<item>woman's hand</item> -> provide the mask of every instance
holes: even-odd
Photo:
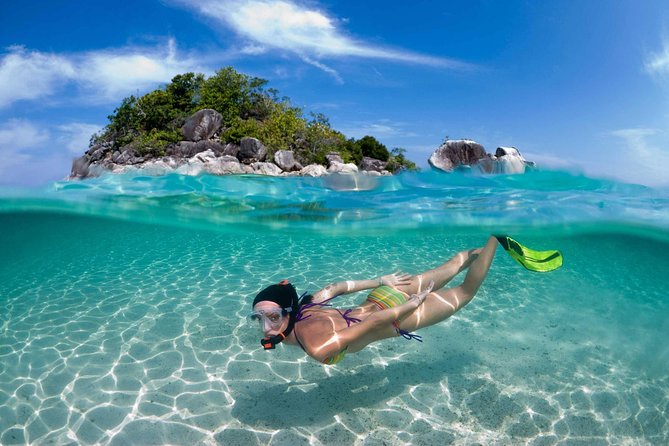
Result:
[[[378,280],[381,285],[392,286],[400,286],[409,285],[411,282],[411,275],[406,273],[397,272],[391,274],[380,277]]]
[[[427,288],[420,292],[415,294],[410,295],[410,300],[416,301],[416,307],[420,306],[425,300],[427,296],[431,293],[434,286],[434,281],[430,281]]]

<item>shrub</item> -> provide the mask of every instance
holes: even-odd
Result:
[[[399,171],[406,170],[413,171],[418,170],[416,164],[411,161],[406,159],[404,155],[406,151],[404,148],[394,148],[391,152],[386,169],[389,171],[394,173]]]
[[[181,140],[181,133],[176,130],[160,130],[152,129],[151,131],[142,135],[134,141],[133,145],[139,154],[143,156],[150,155],[158,157],[165,155],[165,150],[168,145],[177,142]]]

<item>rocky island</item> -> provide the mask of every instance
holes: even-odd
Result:
[[[93,135],[88,151],[73,161],[70,179],[93,177],[106,172],[117,173],[139,170],[155,176],[172,172],[189,175],[210,174],[258,174],[276,176],[320,176],[335,173],[361,173],[374,176],[387,175],[400,171],[417,169],[415,164],[404,157],[405,149],[395,148],[390,151],[374,137],[368,135],[358,140],[346,137],[331,127],[327,118],[321,114],[311,114],[310,120],[304,117],[301,109],[292,106],[287,98],[279,99],[276,90],[265,88],[267,81],[239,73],[227,66],[208,79],[201,74],[189,73],[175,76],[168,85],[138,98],[130,95],[109,117],[109,123],[99,134]],[[487,153],[482,145],[470,140],[447,140],[430,156],[429,163],[434,168],[448,172],[470,167],[485,173],[521,173],[534,163],[526,161],[515,148],[499,147],[494,155]]]
[[[251,173],[270,175],[301,175],[316,176],[332,173],[366,172],[371,175],[388,175],[399,170],[416,169],[416,165],[404,157],[405,150],[401,148],[389,150],[371,135],[359,139],[349,138],[331,127],[325,115],[312,113],[308,118],[285,97],[279,98],[277,90],[266,88],[267,81],[239,73],[228,66],[207,79],[203,74],[188,73],[175,76],[170,84],[139,97],[131,96],[125,99],[109,118],[109,123],[99,134],[93,135],[88,150],[73,162],[70,178],[84,178],[99,175],[104,172],[122,173],[131,169],[140,169],[157,174],[174,171],[185,174],[210,173],[214,174]]]

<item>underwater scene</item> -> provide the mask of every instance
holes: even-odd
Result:
[[[669,437],[669,191],[556,171],[534,171],[518,176],[487,176],[429,171],[386,177],[344,175],[316,178],[278,178],[255,176],[110,175],[84,181],[58,182],[39,189],[0,189],[0,444],[46,444],[443,445],[666,445]],[[559,249],[565,262],[561,268],[547,273],[528,272],[499,248],[488,275],[473,301],[451,318],[420,331],[421,344],[398,337],[379,341],[329,367],[308,357],[301,349],[281,344],[267,352],[260,345],[261,332],[246,320],[254,296],[266,286],[287,279],[301,292],[314,292],[334,281],[372,279],[398,270],[415,274],[439,265],[460,251],[483,246],[490,234],[507,234],[535,249]],[[335,305],[346,309],[365,301],[365,291],[336,298]]]

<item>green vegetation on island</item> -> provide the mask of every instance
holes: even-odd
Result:
[[[188,117],[202,109],[214,109],[222,115],[222,125],[217,138],[223,143],[238,143],[243,137],[255,137],[267,147],[270,157],[278,150],[291,150],[302,164],[325,164],[327,153],[338,152],[344,161],[359,165],[365,156],[387,162],[387,170],[394,172],[404,169],[414,170],[417,166],[405,157],[405,149],[395,147],[391,152],[373,136],[365,136],[358,140],[351,138],[332,128],[326,115],[311,113],[307,119],[301,108],[293,106],[288,98],[280,97],[277,90],[267,87],[268,81],[240,73],[231,67],[225,67],[207,79],[203,74],[189,73],[176,75],[168,85],[139,97],[131,96],[124,99],[119,107],[108,117],[109,123],[100,133],[93,136],[91,144],[107,144],[118,150],[124,147],[130,147],[146,158],[165,156],[167,146],[183,139],[181,128]]]

